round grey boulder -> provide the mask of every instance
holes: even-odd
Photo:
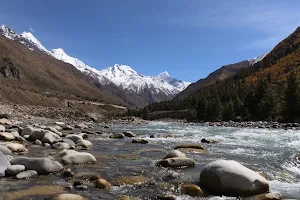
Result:
[[[28,170],[34,170],[38,172],[38,174],[48,174],[50,173],[59,172],[63,170],[63,167],[59,162],[51,160],[47,158],[31,158],[23,157],[19,157],[17,158],[13,158],[15,159],[11,160],[11,164],[16,165],[24,165],[27,171]]]
[[[8,167],[6,171],[6,174],[10,176],[14,176],[24,171],[25,171],[25,166],[23,165],[12,165]]]
[[[170,158],[181,157],[186,157],[186,155],[180,151],[178,150],[171,150],[166,156],[164,159]]]
[[[5,176],[5,172],[9,166],[11,166],[10,162],[9,161],[5,155],[1,152],[0,153],[0,177],[4,177]]]
[[[200,175],[200,184],[201,188],[211,194],[219,195],[232,196],[250,196],[258,194],[266,193],[269,189],[269,185],[266,179],[256,172],[246,167],[235,161],[231,160],[217,160],[212,162],[205,166]]]
[[[174,158],[170,158],[164,159],[160,161],[157,162],[156,165],[164,167],[174,168],[185,167],[191,167],[195,166],[195,162],[194,160],[190,158],[180,157],[176,157]]]
[[[18,179],[26,179],[34,177],[38,175],[37,171],[33,170],[28,170],[17,174],[16,177]]]

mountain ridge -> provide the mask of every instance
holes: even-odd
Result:
[[[106,92],[114,93],[117,87],[119,91],[124,90],[124,92],[130,94],[134,99],[134,95],[139,96],[144,96],[137,104],[141,106],[157,101],[168,100],[172,98],[187,87],[191,83],[188,82],[171,78],[167,72],[163,72],[157,76],[147,76],[138,73],[129,66],[116,64],[111,67],[105,68],[107,69],[98,70],[85,64],[84,62],[67,54],[62,48],[53,49],[49,51],[42,44],[31,32],[24,32],[19,35],[12,29],[2,24],[0,31],[3,35],[9,39],[16,40],[28,47],[32,52],[35,48],[48,55],[52,56],[57,59],[70,64],[89,77],[96,86],[103,88],[109,85],[110,90]],[[113,83],[116,87],[112,86]],[[148,98],[145,96],[151,96]]]

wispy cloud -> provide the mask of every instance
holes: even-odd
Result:
[[[199,28],[209,28],[219,30],[233,30],[231,31],[240,30],[248,30],[254,32],[259,35],[259,39],[254,39],[244,48],[258,48],[262,49],[271,48],[295,30],[300,24],[300,14],[299,10],[300,6],[300,2],[291,0],[287,1],[268,0],[264,1],[244,1],[240,0],[238,1],[233,0],[227,1],[212,0],[208,3],[203,3],[203,1],[198,1],[197,7],[196,5],[194,9],[189,9],[189,12],[177,12],[177,16],[170,16],[166,22],[169,24],[182,27]],[[185,5],[180,5],[183,10]]]
[[[32,33],[36,31],[31,27],[29,28]]]

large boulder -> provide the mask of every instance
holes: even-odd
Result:
[[[195,162],[194,160],[190,158],[180,157],[176,157],[174,158],[170,158],[164,159],[160,161],[157,162],[156,165],[164,167],[176,168],[181,167],[190,167],[195,166]]]
[[[28,170],[34,170],[38,172],[38,174],[48,174],[50,173],[59,172],[63,170],[63,167],[59,162],[51,160],[47,158],[31,158],[23,157],[19,157],[17,158],[13,158],[15,159],[11,160],[11,164],[16,165],[24,165],[27,171]]]
[[[60,155],[62,158],[62,162],[66,164],[74,164],[91,163],[95,163],[96,161],[96,159],[92,154],[84,152],[79,152],[72,150],[64,150]]]
[[[5,176],[5,172],[9,166],[11,166],[10,162],[9,161],[5,155],[1,152],[0,153],[0,177],[4,177]]]
[[[6,132],[0,132],[0,140],[11,141],[9,140],[14,140],[15,138],[12,133]]]
[[[2,125],[0,125],[0,132],[4,132],[5,131],[5,127]]]
[[[234,196],[250,196],[263,193],[268,192],[269,188],[268,181],[258,173],[246,167],[235,161],[231,160],[219,160],[212,162],[205,166],[200,175],[200,184],[201,188],[211,194],[219,195]]]
[[[186,157],[186,155],[180,151],[178,150],[171,150],[165,157],[164,159],[170,158],[181,157]]]

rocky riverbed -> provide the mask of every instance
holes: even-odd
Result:
[[[31,123],[2,118],[0,122],[0,172],[1,179],[0,188],[3,199],[141,199],[197,199],[201,198],[214,199],[235,199],[241,195],[244,199],[273,199],[292,198],[297,199],[300,195],[298,179],[300,175],[297,161],[298,140],[300,144],[300,132],[293,130],[284,131],[261,129],[250,129],[215,127],[208,127],[196,125],[160,122],[147,122],[136,120],[125,121],[119,120],[106,123],[64,121],[42,120],[39,124],[37,120]]]

